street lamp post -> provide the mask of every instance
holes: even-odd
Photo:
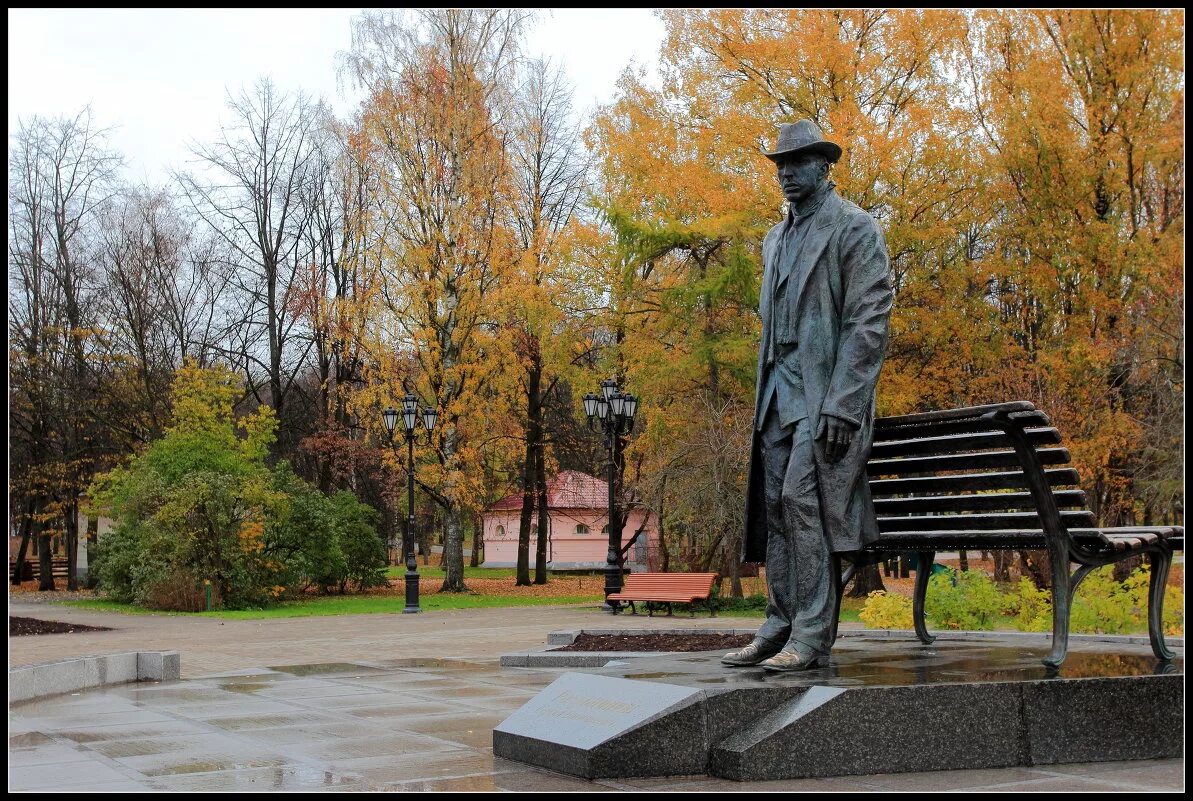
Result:
[[[420,611],[419,600],[419,578],[414,547],[414,531],[415,527],[414,502],[413,444],[418,415],[417,397],[408,393],[402,400],[402,412],[389,407],[382,414],[390,446],[396,450],[393,436],[399,414],[402,418],[408,450],[408,516],[403,539],[403,548],[406,566],[405,583],[405,595],[406,603],[403,613],[416,613]],[[423,424],[428,433],[428,440],[437,420],[437,410],[427,406],[422,413]]]
[[[623,562],[621,547],[622,528],[618,521],[616,506],[616,467],[621,437],[630,433],[633,429],[638,400],[634,395],[621,392],[614,378],[602,381],[600,394],[587,393],[584,398],[584,406],[590,431],[602,430],[605,435],[605,446],[609,454],[608,469],[608,499],[609,541],[605,585],[606,607],[614,613],[620,608],[620,601],[609,600],[609,596],[621,590]]]

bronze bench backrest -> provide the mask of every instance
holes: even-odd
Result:
[[[1007,433],[983,415],[997,410],[1012,413],[1025,425],[1028,441],[1038,455],[1064,526],[1073,536],[1097,538],[1094,515],[1088,510],[1086,494],[1078,488],[1078,472],[1068,466],[1071,454],[1061,446],[1061,436],[1047,416],[1027,401],[876,419],[874,441],[867,468],[882,544],[904,543],[908,549],[954,547],[1012,548],[1046,547],[1043,525],[1020,460]]]

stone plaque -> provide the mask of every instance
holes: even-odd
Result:
[[[675,766],[675,774],[702,772],[707,752],[702,705],[703,691],[695,688],[570,672],[555,681],[494,729],[494,755],[587,777],[618,775],[667,775],[667,765]]]

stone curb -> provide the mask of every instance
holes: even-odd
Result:
[[[55,662],[16,667],[9,670],[8,692],[10,704],[62,694],[95,687],[141,681],[167,681],[180,679],[180,653],[175,651],[153,651],[149,652],[129,652],[76,658]]]
[[[552,651],[551,647],[571,644],[580,634],[628,636],[658,634],[753,634],[757,629],[725,628],[593,629],[586,628],[574,631],[556,631],[549,634],[546,650],[519,652],[502,655],[499,660],[502,667],[603,667],[611,660],[625,660],[669,655],[671,652],[632,652],[620,651],[586,652],[579,651],[567,652]],[[1048,632],[962,631],[947,630],[933,633],[941,640],[972,639],[981,640],[1014,639],[1022,642],[1047,643],[1052,635]],[[1077,642],[1146,645],[1151,641],[1144,635],[1070,634],[1069,643]],[[916,640],[915,632],[908,630],[840,629],[838,638],[864,636],[883,638]],[[1183,648],[1183,637],[1166,637],[1169,647]]]
[[[604,667],[612,660],[669,656],[672,652],[615,652],[611,651],[601,652],[586,652],[580,651],[570,652],[538,651],[507,654],[500,656],[500,665],[504,667]]]

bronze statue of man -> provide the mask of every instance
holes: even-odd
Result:
[[[743,561],[765,562],[769,598],[766,620],[750,645],[721,659],[727,665],[759,665],[773,671],[801,670],[828,665],[836,603],[832,572],[840,566],[835,554],[859,550],[878,536],[866,471],[875,411],[875,390],[886,347],[893,296],[887,248],[878,221],[855,204],[836,195],[827,173],[843,152],[809,119],[781,126],[775,151],[764,154],[776,164],[779,182],[790,207],[786,219],[771,229],[763,242],[763,273],[760,303],[762,330],[748,491]]]

